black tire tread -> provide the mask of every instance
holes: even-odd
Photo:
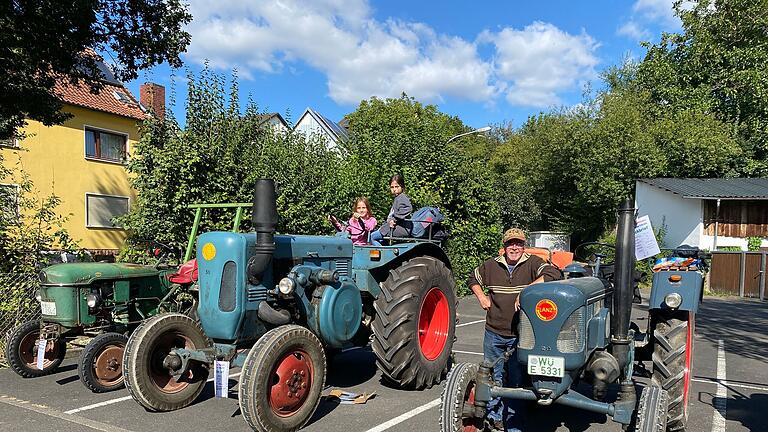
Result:
[[[441,395],[441,399],[439,423],[439,430],[442,432],[460,432],[464,429],[460,427],[462,421],[462,415],[464,403],[464,391],[476,378],[478,369],[478,365],[473,363],[459,363],[453,367],[447,377],[444,389]]]
[[[326,357],[322,344],[315,334],[305,327],[289,324],[272,329],[262,336],[250,350],[244,362],[241,372],[241,376],[238,384],[239,406],[246,423],[255,431],[268,432],[286,432],[299,430],[306,422],[310,420],[320,401],[320,394],[325,385],[326,373]],[[257,384],[263,379],[265,374],[271,373],[270,368],[258,367],[258,365],[263,365],[267,358],[276,347],[280,347],[297,338],[306,338],[318,349],[322,359],[322,366],[317,369],[322,369],[321,377],[313,376],[313,387],[319,378],[319,387],[310,413],[297,424],[287,428],[283,425],[272,425],[266,422],[267,414],[264,407],[257,403],[257,399],[260,395],[256,391]]]
[[[60,349],[58,355],[50,365],[42,370],[28,368],[23,360],[19,357],[18,347],[25,336],[33,331],[37,331],[39,335],[40,322],[36,320],[32,320],[23,323],[14,329],[10,334],[7,340],[5,356],[12,370],[24,378],[31,378],[44,376],[52,373],[57,369],[64,359],[66,352],[66,341],[62,338],[59,339],[59,345]]]
[[[668,397],[667,392],[659,387],[650,384],[643,389],[638,406],[635,429],[636,427],[636,432],[665,432],[667,429],[667,415]]]
[[[667,391],[669,398],[668,417],[668,430],[673,431],[685,430],[687,422],[684,406],[684,378],[688,320],[687,313],[682,312],[669,315],[660,315],[655,318],[655,324],[653,334],[655,342],[652,357],[653,366],[652,381],[654,385]]]
[[[148,373],[149,365],[137,363],[137,350],[146,335],[157,327],[159,322],[165,321],[174,322],[185,322],[191,325],[204,338],[206,346],[212,346],[212,342],[205,334],[200,324],[188,316],[180,313],[163,313],[154,316],[141,323],[132,333],[126,345],[123,360],[123,373],[125,386],[135,401],[149,411],[162,412],[180,409],[192,403],[202,391],[205,385],[205,381],[194,383],[197,387],[190,398],[182,404],[172,404],[151,399],[145,380],[138,378],[137,373]]]
[[[86,346],[81,356],[78,366],[78,373],[83,384],[94,393],[102,393],[116,390],[124,387],[124,381],[109,387],[102,385],[98,383],[91,367],[97,355],[101,351],[107,346],[121,342],[124,347],[127,345],[128,337],[120,333],[110,332],[102,333],[93,338]],[[122,372],[122,363],[121,365],[121,374]]]
[[[441,287],[449,302],[453,302],[454,316],[456,308],[455,285],[451,272],[441,260],[428,256],[423,256],[410,259],[391,271],[387,279],[381,285],[381,293],[374,303],[376,315],[372,325],[374,336],[371,345],[377,359],[377,365],[386,379],[395,383],[402,388],[419,390],[429,388],[438,383],[446,374],[450,366],[450,353],[455,337],[455,318],[449,328],[449,335],[444,353],[434,361],[444,362],[437,372],[426,369],[421,358],[417,334],[407,329],[417,320],[423,288],[428,279],[443,279],[447,281],[447,287]]]

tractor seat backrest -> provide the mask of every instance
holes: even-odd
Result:
[[[183,284],[189,284],[194,282],[198,280],[198,267],[196,259],[191,259],[182,265],[177,272],[172,274],[168,276],[168,280],[172,283]]]

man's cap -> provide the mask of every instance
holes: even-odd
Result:
[[[526,241],[526,237],[525,233],[522,229],[516,228],[510,228],[504,232],[503,236],[502,243],[506,243],[511,240],[516,239]]]

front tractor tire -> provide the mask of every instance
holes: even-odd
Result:
[[[54,341],[47,340],[42,369],[37,369],[37,345],[40,335],[40,321],[27,321],[13,330],[7,341],[5,356],[11,367],[18,375],[27,378],[40,377],[54,372],[62,362],[66,353],[66,341],[60,337]]]
[[[256,342],[249,352],[242,368],[242,375],[238,385],[240,409],[245,420],[253,430],[263,432],[296,431],[309,421],[318,405],[325,382],[326,372],[326,360],[323,347],[316,335],[306,328],[296,325],[284,325],[269,331]]]
[[[456,306],[455,285],[451,272],[441,260],[426,256],[411,259],[391,271],[388,277],[381,285],[381,293],[374,303],[376,315],[373,325],[374,338],[371,346],[377,358],[377,364],[385,378],[402,388],[419,390],[431,387],[442,379],[448,371],[455,334],[456,318]]]
[[[167,365],[173,364],[171,351],[175,348],[182,348],[190,350],[209,348],[213,344],[205,335],[200,325],[188,316],[178,313],[164,313],[148,319],[133,332],[127,343],[123,359],[123,374],[126,387],[133,398],[148,411],[171,411],[183,408],[193,403],[203,390],[208,376],[208,365],[195,362],[177,380]]]
[[[441,396],[441,403],[439,423],[441,432],[479,432],[484,430],[484,420],[474,416],[474,398],[478,365],[470,363],[459,363],[452,368],[447,378],[445,386]]]
[[[688,403],[693,364],[694,334],[695,322],[693,313],[681,311],[674,313],[663,313],[653,317],[654,327],[653,334],[655,342],[652,357],[653,365],[652,384],[665,390],[668,394],[668,419],[667,426],[670,431],[681,431],[686,429],[688,414]]]
[[[122,363],[125,348],[129,337],[120,333],[109,332],[97,335],[85,346],[78,368],[78,372],[81,380],[86,387],[97,394],[116,390],[124,387],[123,368]]]
[[[649,385],[644,388],[641,394],[638,406],[635,427],[636,432],[666,432],[667,428],[668,404],[668,395],[666,391],[653,385]]]

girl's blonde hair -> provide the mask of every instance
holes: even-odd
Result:
[[[368,215],[369,217],[373,217],[371,207],[367,198],[363,196],[359,196],[361,197],[356,198],[353,205],[352,212],[352,213],[356,213],[356,208],[359,202],[363,202],[368,210]]]

